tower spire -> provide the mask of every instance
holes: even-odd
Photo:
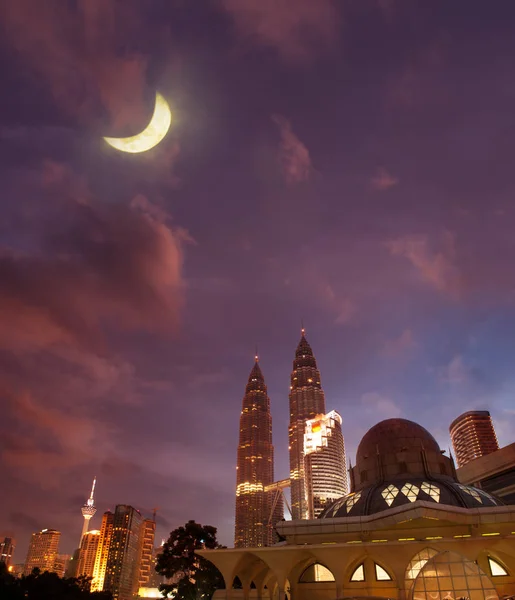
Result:
[[[256,363],[260,362],[259,361],[258,345],[256,343],[255,348],[255,354],[254,358]]]
[[[97,510],[94,503],[94,493],[96,482],[96,475],[93,480],[90,496],[81,508],[81,512],[84,519],[84,521],[81,536],[81,541],[82,543],[82,538],[89,528],[89,524],[90,520],[95,514]]]

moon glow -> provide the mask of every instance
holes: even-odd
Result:
[[[134,153],[141,153],[151,149],[161,142],[166,135],[170,127],[172,118],[169,105],[161,94],[156,91],[156,101],[153,115],[147,127],[140,133],[131,137],[119,138],[104,137],[103,139],[112,147],[123,152]]]

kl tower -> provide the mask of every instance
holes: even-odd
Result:
[[[81,508],[82,515],[84,519],[84,522],[80,541],[82,542],[82,538],[89,528],[89,524],[90,520],[95,514],[97,509],[94,504],[94,493],[96,481],[96,476],[95,476],[92,487],[90,496],[85,503]]]

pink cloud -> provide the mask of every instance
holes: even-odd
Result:
[[[406,258],[410,261],[424,281],[438,290],[454,297],[460,296],[461,288],[461,277],[456,264],[456,254],[454,236],[449,232],[445,232],[443,236],[438,250],[434,250],[427,235],[408,235],[388,242],[387,247],[392,255]]]
[[[405,329],[400,335],[399,337],[386,341],[383,348],[382,354],[387,357],[398,357],[404,355],[417,347],[417,344],[410,329]]]
[[[263,46],[275,49],[285,61],[297,63],[309,61],[318,54],[335,45],[339,31],[339,14],[336,1],[330,0],[221,0],[222,6],[233,18],[237,31],[242,38]]]
[[[50,88],[57,103],[71,114],[89,119],[98,112],[99,105],[109,112],[115,130],[146,118],[144,98],[146,64],[142,54],[120,53],[120,40],[134,36],[138,20],[131,12],[128,3],[115,3],[102,0],[79,0],[75,3],[50,0],[35,3],[28,0],[18,0],[13,3],[0,3],[0,19],[5,37],[11,45],[27,62],[31,70],[43,77]]]
[[[366,412],[374,414],[377,420],[381,419],[396,418],[402,416],[402,409],[390,398],[377,392],[367,392],[361,396],[361,403]]]
[[[278,115],[273,115],[272,120],[277,126],[281,137],[278,154],[278,159],[281,170],[286,183],[291,184],[298,184],[309,180],[313,171],[310,155],[308,149],[300,140],[292,130],[290,122],[285,117]]]
[[[384,191],[390,188],[395,186],[399,183],[399,179],[392,175],[388,170],[383,167],[378,167],[376,174],[372,177],[371,184],[372,188],[377,191]]]

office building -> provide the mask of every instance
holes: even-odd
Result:
[[[495,451],[499,449],[498,442],[489,411],[470,411],[461,415],[451,423],[449,430],[457,462],[458,467],[462,467],[470,461]]]
[[[103,589],[112,593],[114,600],[132,600],[138,588],[140,546],[140,539],[143,519],[139,511],[128,505],[116,505],[113,517],[113,525],[107,558]]]
[[[114,514],[110,511],[106,511],[103,516],[101,526],[97,552],[96,553],[93,574],[93,578],[91,586],[91,591],[102,591],[103,589],[109,552],[113,532],[114,522]]]
[[[139,574],[138,583],[138,587],[146,587],[150,581],[152,575],[152,571],[154,567],[154,542],[156,526],[155,515],[153,519],[144,519],[142,526],[140,540]]]
[[[271,545],[273,538],[273,526],[280,517],[279,513],[282,502],[275,515],[271,515],[272,503],[272,492],[265,491],[265,487],[274,481],[274,450],[272,442],[272,420],[270,412],[270,402],[264,378],[256,355],[254,364],[249,376],[242,403],[242,409],[240,417],[240,428],[237,455],[235,536],[235,547],[258,547]]]
[[[307,519],[317,518],[328,505],[348,492],[348,483],[344,442],[341,426],[342,422],[341,416],[334,410],[325,415],[319,415],[306,422],[304,441],[305,467],[305,476],[307,503]]]
[[[301,329],[301,338],[296,350],[291,377],[289,400],[290,412],[289,435],[289,441],[291,505],[293,519],[305,519],[308,515],[306,488],[304,474],[304,437],[306,421],[314,418],[318,415],[326,413],[324,393],[321,386],[321,378],[313,352],[305,336],[305,330]]]
[[[4,537],[3,541],[0,544],[0,562],[5,563],[6,567],[9,568],[11,564],[15,548],[15,542],[14,538],[10,537]]]
[[[472,485],[481,489],[489,493],[497,496],[507,504],[515,505],[515,442],[500,449],[466,463],[465,465],[457,470],[457,475],[460,482],[467,485]]]
[[[79,552],[76,569],[75,570],[77,578],[79,576],[95,577],[94,576],[95,561],[101,536],[100,530],[90,530],[83,535]]]
[[[72,556],[68,554],[58,554],[56,557],[53,571],[60,577],[65,577],[65,574],[69,567],[71,560]]]
[[[53,572],[55,571],[61,533],[53,529],[43,529],[42,531],[32,534],[30,542],[24,569],[24,575],[29,575],[35,567],[42,572],[46,571]]]

